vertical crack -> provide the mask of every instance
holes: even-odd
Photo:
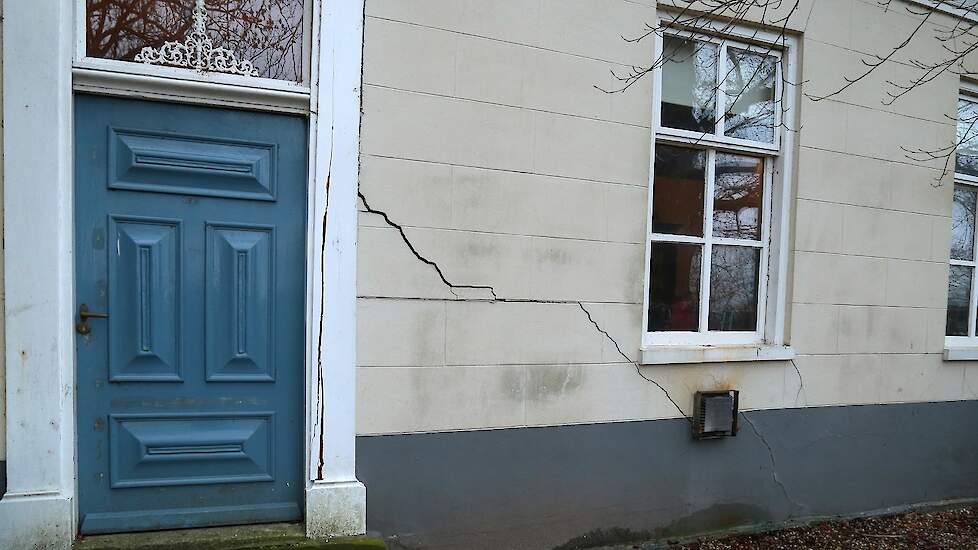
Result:
[[[323,347],[325,308],[325,288],[320,288],[320,295],[317,352],[317,400],[316,421],[314,427],[314,431],[318,429],[318,448],[317,479],[323,480],[325,446],[324,441],[325,416],[324,409]],[[324,210],[321,229],[322,236],[320,246],[320,263],[319,268],[321,280],[325,281],[326,276],[325,269],[326,246],[327,240],[328,210],[329,194],[331,182],[331,169],[333,150],[331,145],[327,165],[327,171],[325,183],[325,201],[327,206]],[[334,128],[331,127],[331,135]]]
[[[778,485],[786,499],[791,503],[798,508],[804,508],[804,506],[793,498],[790,494],[786,486],[780,478],[778,474],[778,470],[776,458],[772,448],[767,440],[758,429],[756,425],[746,412],[740,412],[741,416],[748,424],[756,436],[767,450],[771,466],[773,481]]]
[[[800,397],[804,389],[804,380],[799,368],[797,366],[794,359],[789,359],[790,363],[794,369],[796,373],[798,378],[799,384],[794,401],[794,404],[797,405]],[[806,405],[807,403],[807,395],[806,397]]]

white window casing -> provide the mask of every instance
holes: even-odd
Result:
[[[666,30],[665,35],[717,44],[718,62],[714,134],[670,128],[662,125],[662,63],[653,72],[653,129],[651,143],[643,318],[642,364],[667,364],[742,361],[787,360],[793,357],[794,351],[785,344],[785,323],[789,220],[796,115],[793,108],[797,91],[792,84],[797,81],[797,41],[793,36],[753,29],[725,29],[722,36],[709,36],[702,31]],[[778,58],[775,80],[774,136],[771,144],[724,136],[725,94],[720,87],[725,78],[728,46]],[[704,194],[702,237],[653,232],[653,200],[655,188],[655,157],[657,144],[692,148],[705,151],[708,158]],[[701,245],[699,289],[698,331],[652,331],[650,327],[652,247],[657,242]],[[712,245],[732,245],[760,249],[759,279],[756,331],[708,331],[711,258]],[[763,197],[759,240],[721,238],[712,236],[715,175],[715,159],[718,152],[764,158]],[[660,60],[663,50],[663,37],[656,34],[654,59]],[[782,114],[788,117],[787,123],[782,123]]]
[[[948,245],[952,249],[949,255],[949,272],[957,267],[971,270],[967,301],[968,305],[966,334],[947,334],[952,332],[950,320],[952,286],[951,273],[949,273],[948,306],[948,321],[946,326],[944,357],[945,361],[970,360],[978,360],[978,279],[978,240],[975,224],[975,212],[978,208],[978,197],[971,203],[971,258],[955,258],[953,254],[953,226],[955,217],[952,204],[952,242]],[[978,194],[978,176],[957,171],[957,159],[955,159],[955,168],[954,180],[955,194],[960,190],[965,192]],[[962,82],[958,105],[964,103],[974,104],[978,110],[978,85]],[[974,133],[978,128],[977,124],[969,131],[962,128],[960,119],[956,144],[961,147],[962,132],[973,134],[966,141],[975,140]],[[956,203],[957,198],[951,202]]]

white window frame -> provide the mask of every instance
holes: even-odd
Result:
[[[952,6],[948,4],[946,0],[942,1],[932,0],[908,0],[908,1],[952,16],[966,19],[974,22],[978,22],[978,10]],[[972,8],[978,8],[977,4]]]
[[[725,75],[727,46],[779,57],[775,96],[783,101],[783,108],[775,109],[775,136],[772,144],[722,136],[725,120],[725,94],[720,90],[716,95],[716,133],[705,135],[699,132],[664,127],[661,123],[662,66],[653,70],[653,128],[651,146],[648,200],[644,298],[642,324],[642,363],[649,364],[752,360],[781,360],[793,357],[794,351],[785,345],[785,321],[789,215],[795,133],[782,127],[782,111],[793,117],[796,91],[792,85],[783,90],[783,82],[797,82],[797,40],[792,36],[782,37],[779,33],[751,28],[725,28],[722,34],[709,34],[703,30],[667,29],[665,35],[711,42],[718,45],[718,80]],[[702,238],[652,232],[652,221],[655,166],[655,148],[657,143],[708,150]],[[651,250],[654,242],[693,243],[702,245],[700,286],[699,331],[649,331]],[[761,250],[758,297],[757,331],[708,331],[708,321],[710,253],[712,246],[724,244],[755,247]],[[762,208],[761,240],[717,238],[712,236],[715,152],[724,152],[764,157],[764,190]],[[660,59],[663,49],[663,38],[655,35],[654,59]],[[662,28],[662,16],[656,23]]]
[[[312,43],[315,25],[314,0],[304,0],[302,58],[302,74],[299,82],[251,76],[215,73],[204,73],[191,69],[87,56],[87,13],[85,0],[74,0],[75,26],[74,52],[72,68],[74,90],[96,93],[157,99],[179,98],[181,102],[198,99],[200,103],[304,114],[310,111],[312,67]]]
[[[978,260],[978,227],[976,227],[973,260],[948,259],[949,266],[966,266],[972,268],[972,276],[969,300],[969,313],[968,328],[969,336],[951,336],[945,335],[945,345],[944,356],[946,360],[973,360],[978,359],[978,312]],[[978,104],[978,85],[962,81],[958,99]],[[969,187],[978,192],[978,176],[954,172],[954,188],[961,187]],[[948,246],[950,251],[950,242]]]

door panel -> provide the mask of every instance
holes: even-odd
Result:
[[[181,338],[179,308],[180,300],[180,222],[176,220],[122,218],[113,216],[109,220],[109,243],[115,243],[115,254],[109,254],[109,303],[113,305],[113,314],[108,318],[110,341],[110,381],[180,381],[180,350]]]
[[[92,533],[293,520],[302,518],[302,429],[305,267],[306,120],[301,117],[83,95],[75,96],[75,186],[77,302],[108,318],[89,318],[89,332],[77,335],[79,501],[82,533]]]
[[[151,132],[111,128],[109,138],[109,188],[262,200],[275,200],[275,160],[277,153],[275,144],[237,140],[208,138],[184,134]]]
[[[274,271],[273,229],[269,227],[233,227],[209,224],[207,228],[208,261],[206,278],[207,352],[207,379],[230,381],[274,381],[273,361]]]
[[[110,462],[112,488],[147,487],[232,483],[273,480],[273,413],[253,414],[183,416],[158,415],[111,415],[110,437],[113,441]]]

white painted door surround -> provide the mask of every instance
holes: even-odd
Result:
[[[73,90],[119,95],[309,113],[310,127],[306,317],[306,529],[310,536],[363,533],[365,526],[365,489],[355,476],[355,350],[356,208],[358,172],[363,16],[363,0],[312,0],[311,67],[308,87],[251,87],[226,75],[201,75],[184,69],[134,67],[129,71],[121,61],[107,64],[85,59],[77,18],[84,14],[84,2],[8,0],[3,3],[3,42],[4,200],[7,372],[7,492],[0,501],[0,548],[69,548],[77,528],[75,399],[72,120]]]

